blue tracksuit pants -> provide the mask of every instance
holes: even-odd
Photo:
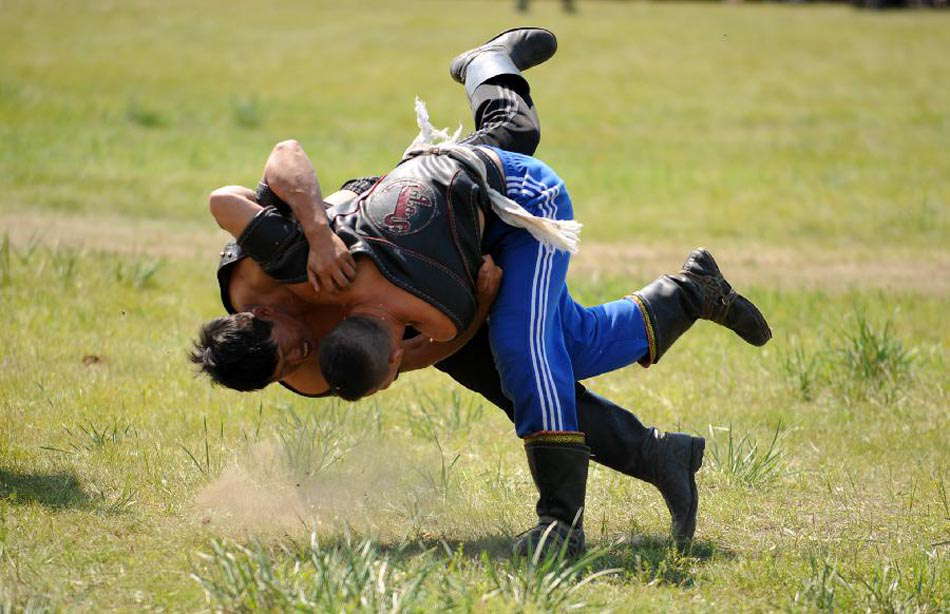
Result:
[[[568,291],[565,280],[571,254],[541,244],[525,230],[509,226],[496,218],[490,218],[485,231],[485,248],[504,271],[498,295],[490,313],[490,343],[504,392],[513,401],[516,430],[519,438],[545,431],[579,431],[575,401],[575,381],[595,376],[632,363],[644,356],[649,347],[642,314],[634,301],[623,299],[592,307],[584,307],[573,300]],[[506,181],[507,196],[535,215],[558,219],[573,219],[572,202],[563,182],[546,164],[534,158],[494,148],[503,162]]]

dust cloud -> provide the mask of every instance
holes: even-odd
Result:
[[[251,446],[243,452],[197,495],[195,506],[200,521],[217,532],[238,536],[261,535],[302,535],[312,531],[329,534],[347,530],[384,537],[398,537],[410,534],[420,535],[451,501],[453,490],[450,474],[443,471],[444,464],[453,461],[440,456],[441,452],[423,453],[393,442],[364,442],[342,450],[303,449],[279,438]]]

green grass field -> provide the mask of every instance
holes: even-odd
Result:
[[[528,17],[513,13],[512,2],[206,3],[58,3],[0,2],[0,298],[0,570],[0,610],[552,611],[582,604],[593,611],[946,611],[950,606],[950,425],[947,392],[950,165],[950,15],[939,12],[864,13],[847,7],[581,2],[578,16],[560,14],[557,3],[535,3]],[[593,465],[586,520],[592,555],[579,563],[537,568],[509,558],[510,537],[531,525],[534,494],[519,442],[502,413],[433,371],[406,375],[391,390],[351,406],[296,398],[280,389],[245,395],[215,388],[193,375],[184,353],[200,322],[221,312],[212,274],[222,236],[207,214],[206,194],[223,183],[255,184],[272,143],[293,136],[311,153],[325,189],[352,176],[387,170],[415,134],[412,99],[421,96],[438,125],[471,125],[462,89],[448,79],[447,63],[456,52],[520,22],[542,24],[558,32],[561,48],[553,61],[529,73],[546,132],[539,154],[564,175],[586,229],[571,288],[586,303],[610,300],[677,266],[694,245],[710,246],[729,278],[768,314],[776,338],[761,351],[701,322],[653,369],[628,368],[588,383],[653,425],[707,436],[697,543],[685,556],[668,548],[666,508],[653,487]]]

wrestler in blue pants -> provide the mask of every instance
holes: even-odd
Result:
[[[579,432],[575,398],[575,381],[598,375],[635,362],[648,352],[648,339],[643,317],[636,302],[622,299],[593,307],[583,307],[572,299],[564,282],[571,254],[540,243],[524,229],[511,227],[494,217],[486,228],[485,247],[505,273],[490,315],[491,346],[505,393],[513,402],[517,435],[523,438],[543,432]],[[494,148],[503,163],[508,196],[534,215],[558,219],[573,219],[572,202],[563,182],[546,164],[534,158]]]

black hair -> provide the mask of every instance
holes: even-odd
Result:
[[[321,371],[332,393],[348,401],[355,401],[380,384],[386,376],[392,347],[391,337],[384,325],[374,318],[359,316],[353,316],[344,320],[321,339],[319,350],[319,363]]]
[[[193,363],[200,365],[200,370],[210,376],[214,382],[239,391],[251,391],[263,388],[271,382],[278,363],[277,344],[271,338],[273,323],[246,312],[213,319],[202,327],[189,357]]]

